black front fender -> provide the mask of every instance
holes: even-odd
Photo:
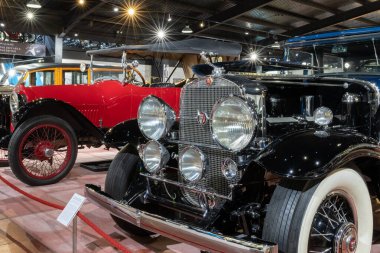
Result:
[[[380,147],[374,139],[365,136],[351,131],[335,130],[320,131],[312,129],[292,133],[281,137],[272,143],[261,152],[254,162],[268,171],[281,176],[298,179],[311,179],[320,177],[341,166],[359,157],[374,157],[380,160]]]
[[[120,123],[113,127],[108,130],[105,135],[104,138],[105,145],[109,147],[119,148],[129,143],[130,144],[134,144],[132,145],[137,146],[140,138],[144,138],[138,126],[137,119],[132,119],[134,120],[123,121],[125,122]]]

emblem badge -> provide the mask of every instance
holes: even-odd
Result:
[[[201,125],[205,125],[207,123],[208,119],[208,117],[206,113],[204,112],[198,111],[197,120],[197,122]]]

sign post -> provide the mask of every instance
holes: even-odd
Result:
[[[63,210],[58,217],[57,220],[59,222],[65,226],[68,227],[71,222],[73,222],[73,231],[72,235],[73,243],[73,253],[77,253],[77,214],[80,209],[85,201],[86,199],[85,197],[80,195],[76,193],[74,193],[74,194]]]

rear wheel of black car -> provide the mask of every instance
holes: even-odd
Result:
[[[128,153],[123,153],[119,152],[115,157],[112,162],[108,170],[105,183],[105,192],[110,195],[113,199],[118,200],[122,200],[127,192],[133,180],[137,174],[137,167],[140,160],[138,156]],[[118,226],[124,230],[135,235],[142,236],[148,236],[154,234],[146,230],[140,228],[134,225],[115,216],[111,215],[111,216]]]
[[[13,172],[18,179],[27,184],[34,186],[52,184],[57,182],[64,178],[71,170],[76,160],[78,147],[76,135],[71,126],[65,121],[59,118],[52,116],[41,116],[28,119],[17,128],[13,134],[9,144],[9,163]]]
[[[371,248],[373,224],[372,207],[369,193],[366,184],[360,175],[355,171],[351,169],[340,169],[329,175],[318,184],[305,191],[301,191],[278,185],[268,206],[267,213],[264,224],[263,235],[263,239],[277,243],[279,246],[279,252],[286,253],[296,252],[301,253],[324,252],[363,253],[369,253]]]

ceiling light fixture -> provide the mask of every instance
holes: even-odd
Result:
[[[190,27],[191,26],[187,25],[182,29],[182,33],[186,34],[190,34],[194,32],[193,31]]]
[[[31,0],[27,2],[26,6],[30,8],[38,9],[42,7],[38,1],[39,0]]]
[[[5,23],[1,22],[0,23],[0,27],[5,27]]]
[[[245,32],[245,35],[249,35],[249,32]]]
[[[27,19],[31,20],[35,17],[34,16],[33,12],[30,12],[30,11],[26,13],[26,15]]]
[[[75,33],[74,36],[77,37],[80,35],[77,33]]]
[[[129,8],[128,8],[127,12],[129,16],[134,16],[136,11],[135,10],[135,9],[131,7]]]
[[[270,46],[273,48],[280,48],[281,47],[279,42],[278,41],[274,41],[276,42]]]
[[[78,0],[78,2],[80,5],[84,5],[85,4],[85,0]]]
[[[200,27],[203,28],[204,28],[205,25],[203,21],[200,23]]]
[[[114,7],[113,10],[114,12],[118,12],[119,10],[119,8],[118,7]]]
[[[172,21],[172,19],[170,14],[169,12],[167,21],[170,22]]]
[[[161,40],[164,39],[165,39],[166,35],[166,32],[163,30],[158,30],[157,33],[157,38]]]

